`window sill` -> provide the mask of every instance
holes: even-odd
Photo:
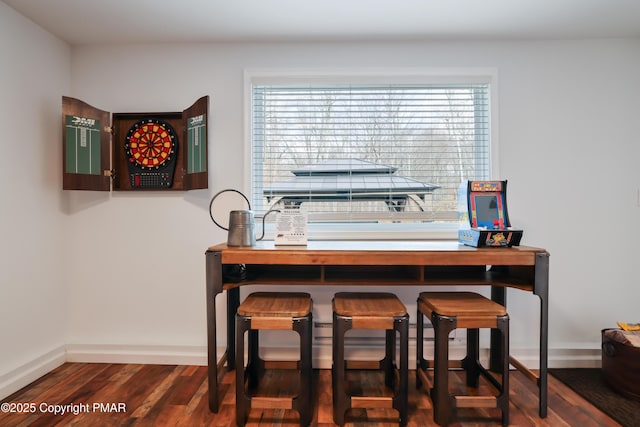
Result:
[[[458,240],[458,224],[442,223],[418,224],[414,223],[394,224],[350,223],[308,223],[307,236],[308,240]],[[265,240],[274,240],[274,224],[266,224]]]

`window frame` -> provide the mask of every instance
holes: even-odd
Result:
[[[244,69],[244,182],[243,191],[250,196],[253,186],[252,155],[252,89],[254,84],[341,84],[454,84],[458,83],[479,84],[489,84],[489,179],[499,179],[498,122],[497,87],[497,70],[493,68],[473,68],[389,68],[337,69],[333,68],[321,69]],[[458,228],[457,222],[438,224],[420,224],[416,223],[394,224],[362,224],[351,223],[309,224],[307,234],[311,240],[456,240]],[[265,239],[273,239],[273,227],[266,226]]]

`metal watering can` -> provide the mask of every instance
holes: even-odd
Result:
[[[244,194],[237,190],[231,189],[227,189],[219,192],[211,199],[209,210],[212,221],[219,227],[224,230],[228,231],[227,246],[243,246],[248,247],[255,246],[257,240],[263,240],[265,232],[265,219],[268,214],[272,212],[279,212],[279,210],[269,210],[263,215],[262,222],[262,234],[256,239],[254,227],[255,219],[254,213],[251,209],[250,203],[248,199]],[[213,210],[215,200],[225,193],[234,193],[242,197],[235,201],[239,200],[247,205],[248,209],[244,210],[232,210],[229,212],[228,227],[221,225],[220,221],[216,219]]]

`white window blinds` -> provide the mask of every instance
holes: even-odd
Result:
[[[310,220],[321,221],[418,222],[457,221],[457,190],[461,182],[468,179],[490,179],[489,84],[298,85],[252,85],[252,184],[253,206],[257,212],[287,206],[303,206],[308,210]]]

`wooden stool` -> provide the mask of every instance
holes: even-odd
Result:
[[[509,319],[505,307],[478,294],[470,292],[422,292],[417,301],[417,351],[416,384],[419,388],[423,381],[431,387],[431,397],[433,405],[435,422],[441,425],[449,425],[455,408],[470,407],[495,407],[502,411],[502,424],[507,427],[509,420]],[[502,341],[502,362],[501,381],[482,366],[479,360],[479,328],[491,328],[501,331]],[[480,373],[498,390],[498,396],[453,396],[449,394],[448,373],[450,367],[463,368],[466,372],[467,386],[478,387]],[[449,361],[448,339],[450,332],[457,328],[467,328],[467,346],[466,357],[461,361]],[[433,368],[433,388],[427,371],[431,364],[423,357],[423,329],[424,319],[423,315],[430,319],[434,329],[435,339],[435,352]]]
[[[405,426],[407,421],[408,369],[408,331],[409,317],[403,304],[395,295],[387,293],[357,293],[342,292],[335,294],[333,301],[333,364],[332,368],[334,423],[344,427],[345,413],[352,408],[392,408],[398,410],[400,426]],[[385,330],[385,355],[383,360],[372,362],[345,360],[345,333],[351,329],[372,329]],[[346,369],[380,369],[385,371],[385,384],[394,389],[393,396],[356,396],[348,394],[345,389]],[[396,331],[399,335],[400,354],[398,371],[395,361],[396,347]]]
[[[312,420],[312,301],[308,293],[300,293],[257,292],[249,295],[238,308],[236,316],[236,400],[237,426],[245,425],[250,408],[273,409],[293,409],[299,412],[301,426],[307,426]],[[259,357],[259,330],[292,330],[300,334],[300,360],[291,362],[279,361],[265,361]],[[299,389],[297,396],[252,396],[248,392],[258,384],[258,380],[268,368],[295,369],[299,370]],[[244,331],[248,331],[248,362],[245,370],[244,361]]]

